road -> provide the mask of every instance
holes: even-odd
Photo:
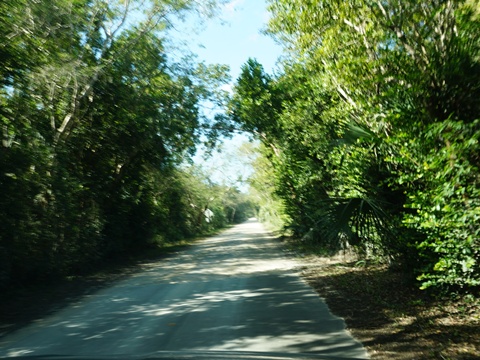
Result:
[[[344,321],[332,315],[323,301],[298,275],[299,264],[283,252],[274,239],[259,222],[252,220],[231,228],[219,235],[204,240],[188,249],[161,261],[145,265],[145,270],[93,294],[47,318],[43,319],[0,340],[0,356],[39,355],[81,355],[144,354],[160,351],[186,351],[209,350],[297,353],[313,353],[364,359],[368,357],[363,347],[345,329]]]

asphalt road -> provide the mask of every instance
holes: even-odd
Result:
[[[298,275],[299,264],[284,254],[275,241],[257,221],[252,220],[232,228],[217,236],[207,239],[179,254],[150,265],[143,271],[85,298],[79,302],[0,340],[0,356],[43,355],[82,355],[145,354],[157,351],[190,351],[209,350],[296,353],[311,353],[364,359],[368,357],[363,347],[345,329],[344,321],[332,315],[323,301]]]

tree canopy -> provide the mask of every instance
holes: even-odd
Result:
[[[1,129],[0,164],[0,286],[15,281],[27,281],[72,273],[87,265],[117,254],[198,234],[208,229],[243,219],[248,211],[244,200],[236,189],[223,190],[181,166],[200,142],[218,136],[218,132],[209,132],[201,108],[204,101],[223,102],[221,87],[228,79],[228,68],[223,65],[212,65],[170,57],[165,45],[169,40],[167,30],[173,20],[193,11],[211,17],[218,1],[169,0],[136,1],[59,0],[45,1],[14,0],[0,3],[0,109]],[[207,224],[204,217],[207,206],[214,211],[213,222]],[[225,199],[210,199],[207,193],[225,193]]]
[[[286,53],[281,72],[275,76],[266,74],[261,65],[252,59],[245,64],[236,85],[230,108],[231,118],[245,130],[253,132],[262,143],[265,158],[272,167],[269,171],[274,194],[282,203],[276,208],[286,216],[286,224],[297,235],[333,250],[352,246],[367,256],[374,256],[408,269],[421,282],[421,287],[452,290],[477,288],[480,283],[480,177],[479,137],[480,57],[478,4],[474,1],[371,1],[365,0],[333,1],[304,1],[280,0],[268,2],[272,17],[267,29],[284,47]]]
[[[258,214],[274,223],[282,223],[297,236],[333,252],[346,247],[408,270],[423,289],[475,291],[480,284],[480,37],[480,9],[477,1],[349,0],[268,0],[271,17],[267,30],[286,49],[279,74],[268,74],[256,59],[246,61],[231,98],[221,88],[228,80],[227,66],[196,62],[193,57],[175,58],[168,53],[169,26],[191,12],[212,16],[221,1],[115,0],[60,0],[42,1],[16,0],[0,3],[0,191],[0,286],[16,280],[36,279],[75,272],[93,262],[137,249],[177,240],[247,218],[260,206]],[[213,144],[218,136],[235,128],[252,133],[259,141],[261,156],[254,160],[255,174],[249,179],[258,205],[234,187],[213,183],[200,168],[184,165],[200,143]],[[205,102],[227,107],[227,114],[208,119],[201,109]]]

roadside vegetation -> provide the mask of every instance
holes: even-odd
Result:
[[[311,1],[269,0],[271,16],[267,31],[284,46],[285,54],[276,74],[267,74],[254,58],[246,62],[236,84],[230,106],[230,116],[241,128],[254,134],[259,143],[259,156],[252,162],[255,172],[250,181],[260,205],[259,217],[262,221],[283,230],[288,248],[302,257],[304,277],[327,302],[333,313],[344,318],[348,328],[367,348],[373,359],[477,359],[480,352],[480,105],[480,9],[478,1]]]
[[[217,1],[125,1],[61,0],[41,1],[0,1],[0,288],[21,286],[77,274],[99,263],[144,249],[166,246],[245,219],[252,214],[252,203],[235,187],[215,184],[197,167],[187,165],[197,146],[204,142],[212,146],[222,133],[222,118],[209,119],[202,112],[202,105],[208,101],[211,107],[225,104],[226,94],[221,88],[229,79],[227,66],[197,63],[191,54],[171,56],[168,49],[173,48],[169,31],[172,23],[193,12],[207,18],[215,13]]]
[[[286,49],[276,74],[267,74],[256,59],[247,60],[231,96],[221,88],[229,81],[227,66],[199,63],[191,53],[180,58],[169,53],[169,27],[191,12],[213,17],[219,1],[176,1],[19,0],[0,3],[0,291],[60,279],[70,279],[99,264],[178,245],[183,241],[253,216],[291,235],[297,252],[314,248],[316,255],[305,272],[308,279],[372,350],[395,353],[406,351],[406,343],[418,341],[418,358],[471,358],[478,353],[478,300],[480,285],[480,39],[480,6],[477,0],[385,0],[268,1],[271,18],[267,30]],[[234,187],[216,184],[189,160],[200,143],[214,148],[218,138],[237,130],[248,132],[257,140],[259,156],[254,157],[249,197]],[[356,261],[330,262],[325,257],[340,252],[354,252]],[[210,119],[201,111],[204,103],[227,110]],[[388,348],[389,336],[398,340],[395,348]]]
[[[477,296],[480,283],[480,83],[480,9],[477,1],[389,1],[337,0],[301,2],[290,0],[270,1],[271,18],[267,31],[285,47],[285,55],[276,74],[267,74],[254,58],[246,62],[236,84],[230,106],[231,119],[259,140],[261,155],[254,164],[256,171],[250,183],[258,192],[261,219],[282,225],[295,237],[331,253],[341,250],[353,250],[365,259],[384,263],[390,268],[404,270],[420,289],[435,295],[458,293]]]

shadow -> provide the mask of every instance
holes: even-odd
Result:
[[[258,223],[250,221],[225,231],[161,262],[145,264],[145,271],[135,274],[111,287],[87,296],[81,301],[35,324],[6,337],[0,344],[0,356],[41,355],[80,355],[145,354],[157,351],[241,351],[319,354],[352,358],[367,358],[365,350],[346,330],[343,320],[332,315],[316,293],[300,279],[297,273],[298,266],[293,260],[286,257],[272,237]]]
[[[375,352],[387,354],[389,359],[440,359],[444,358],[467,359],[478,359],[480,344],[480,329],[477,321],[462,321],[460,317],[455,318],[449,315],[455,313],[454,304],[430,297],[412,284],[410,278],[397,271],[392,271],[385,267],[369,268],[364,269],[341,263],[342,270],[338,274],[334,274],[333,265],[329,265],[330,269],[309,277],[309,281],[326,300],[333,312],[344,318],[350,328],[362,341],[364,346],[370,349],[380,349]],[[478,312],[478,308],[471,306],[470,313]],[[464,310],[464,317],[468,317],[468,311]]]

